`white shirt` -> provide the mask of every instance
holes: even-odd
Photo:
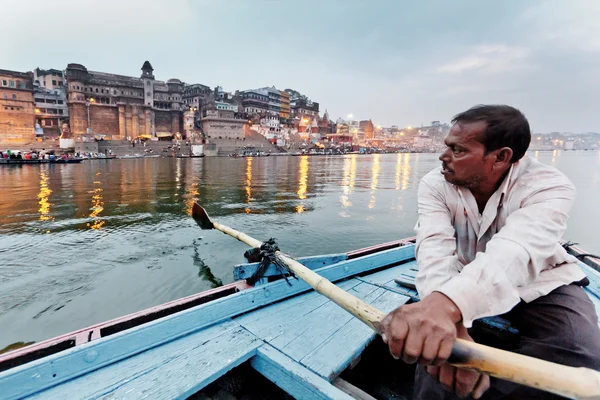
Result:
[[[421,298],[437,290],[449,297],[461,311],[464,325],[470,327],[474,319],[503,314],[513,308],[522,299],[528,303],[560,286],[584,279],[586,275],[577,265],[576,258],[568,254],[559,243],[565,230],[569,212],[575,197],[575,186],[558,170],[526,156],[513,165],[500,187],[489,199],[480,218],[477,203],[469,189],[448,183],[440,173],[441,167],[430,172],[421,181],[418,192],[419,219],[415,227],[417,236],[416,255],[419,269],[416,279],[416,285]]]

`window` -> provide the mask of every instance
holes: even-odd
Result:
[[[56,80],[52,80],[52,85],[55,86],[57,85],[57,81]]]
[[[6,80],[2,80],[2,86],[7,86],[8,85],[8,81]]]
[[[63,100],[57,100],[58,105],[59,104],[63,104]]]
[[[35,102],[42,103],[43,103],[46,101],[42,98],[35,98]]]
[[[64,110],[60,109],[58,110],[58,114],[63,115],[63,111]]]
[[[16,94],[13,94],[12,97],[13,100],[17,100],[17,98]]]
[[[10,80],[9,83],[9,87],[15,87],[15,83],[14,80]]]
[[[99,92],[98,88],[96,88],[95,91],[97,94]]]

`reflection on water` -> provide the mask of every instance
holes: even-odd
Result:
[[[342,208],[347,208],[352,206],[352,202],[350,198],[354,188],[356,176],[357,161],[356,163],[357,155],[353,154],[348,157],[344,158],[343,172],[342,191],[342,195],[340,195],[340,201],[342,205]]]
[[[300,156],[300,162],[298,176],[299,176],[298,191],[297,190],[298,199],[303,200],[307,198],[306,194],[307,190],[308,173],[309,169],[309,163],[308,156]],[[305,211],[304,204],[300,204],[296,206],[296,210],[299,214]]]
[[[0,167],[0,180],[3,188],[0,204],[0,348],[16,342],[38,341],[205,290],[232,281],[232,266],[243,262],[244,244],[218,232],[200,230],[190,216],[193,202],[196,198],[215,220],[260,239],[276,237],[282,250],[296,256],[343,252],[413,235],[417,214],[416,192],[420,178],[440,164],[437,154],[406,154],[282,157],[174,159],[90,160],[77,165]],[[539,152],[530,154],[546,164],[553,164],[572,179],[578,190],[565,239],[574,240],[591,253],[599,253],[598,226],[590,222],[600,219],[597,195],[600,191],[600,152]]]
[[[50,208],[49,197],[52,192],[48,186],[48,176],[46,170],[40,170],[40,187],[38,196],[39,202],[38,200],[39,208],[38,210],[40,215],[39,218],[40,221],[47,221],[53,219],[49,214]]]
[[[87,223],[87,226],[91,229],[99,229],[104,226],[105,222],[100,216],[100,214],[104,209],[104,203],[102,200],[102,196],[103,188],[101,187],[102,183],[100,180],[101,172],[96,173],[97,180],[94,181],[94,189],[88,193],[94,194],[92,196],[92,205],[91,209],[90,218],[92,218],[92,223]]]
[[[252,189],[252,157],[247,157],[246,160],[246,178],[245,183],[246,199],[246,203],[249,205],[251,201]],[[250,208],[246,206],[245,211],[246,213],[250,213]]]
[[[369,210],[370,209],[374,208],[376,200],[375,194],[376,194],[377,187],[380,168],[380,154],[375,154],[372,161],[371,174],[371,183],[370,187],[371,191],[370,190],[371,197],[368,206]]]
[[[0,349],[0,354],[6,353],[20,348],[28,346],[35,343],[36,342],[25,342],[19,341],[6,346],[5,348]]]
[[[199,248],[199,242],[197,238],[193,242],[194,253],[192,258],[195,266],[198,267],[198,277],[210,283],[210,288],[216,288],[222,286],[223,284],[222,280],[215,277],[211,270],[205,263],[205,262],[200,255]]]
[[[405,191],[408,187],[410,172],[411,172],[410,161],[411,154],[409,153],[405,153],[404,156],[404,161],[402,169],[402,185],[401,190]],[[418,154],[415,161],[416,164],[418,161]]]

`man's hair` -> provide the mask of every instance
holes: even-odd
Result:
[[[486,123],[487,127],[481,140],[487,151],[488,152],[504,147],[508,147],[512,149],[513,153],[511,160],[514,163],[523,157],[529,146],[531,139],[531,135],[529,123],[523,113],[517,109],[506,105],[478,105],[458,114],[453,118],[452,123],[469,123],[482,121]]]

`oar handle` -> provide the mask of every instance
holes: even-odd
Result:
[[[455,366],[472,369],[482,372],[501,379],[517,383],[574,399],[600,399],[600,373],[591,369],[566,366],[535,358],[502,350],[461,339],[457,339],[452,348],[452,354],[448,362]]]
[[[591,369],[570,367],[490,347],[461,339],[457,339],[453,346],[452,355],[448,361],[458,367],[473,369],[491,376],[536,388],[574,399],[600,399],[600,373]],[[277,251],[276,256],[282,261],[301,279],[311,286],[314,290],[330,299],[338,305],[359,319],[376,332],[380,333],[379,324],[385,318],[386,314],[345,291],[323,277],[296,261]],[[253,247],[260,247],[261,242],[243,233],[226,226],[213,222],[215,228]]]

